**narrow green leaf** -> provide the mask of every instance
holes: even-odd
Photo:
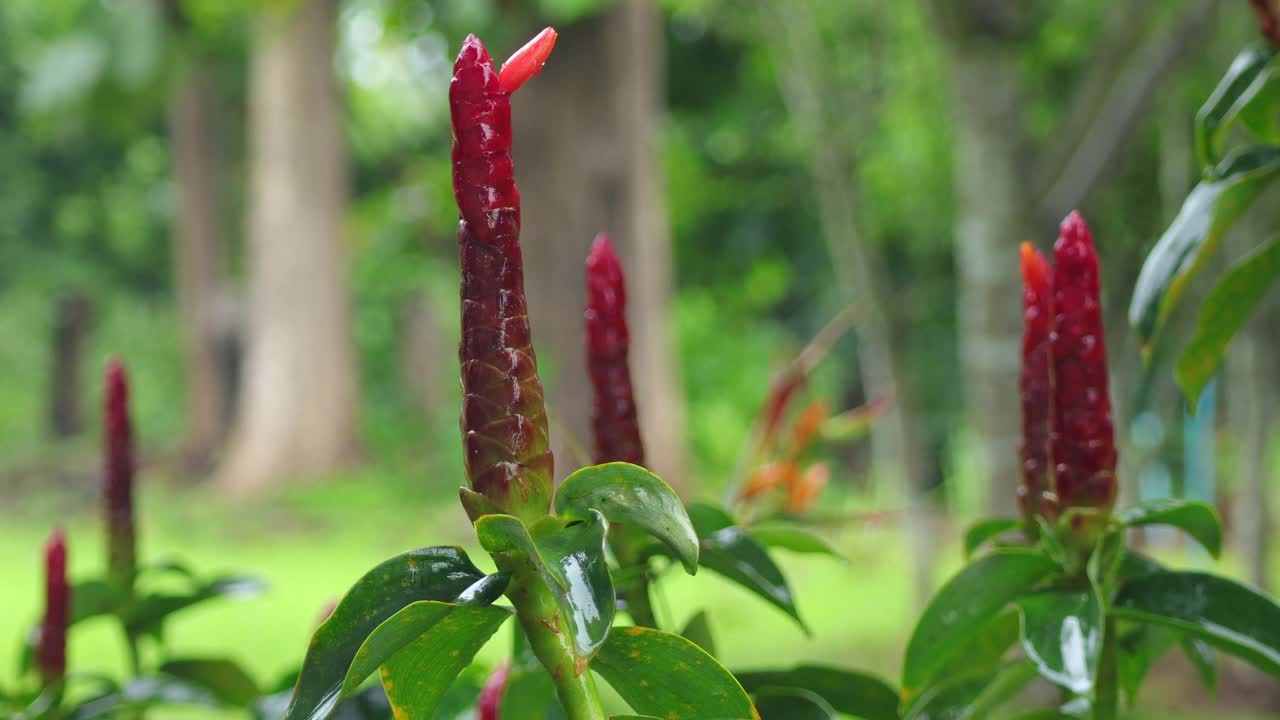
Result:
[[[998,685],[1001,690],[1019,682],[1025,683],[1035,678],[1035,669],[1029,662],[1004,664],[993,672],[988,670],[966,672],[958,675],[938,678],[938,682],[928,687],[915,697],[905,700],[902,712],[903,720],[967,720],[979,716],[974,713],[974,706],[988,689]]]
[[[898,720],[898,692],[886,682],[877,677],[865,673],[818,665],[799,665],[788,670],[760,670],[737,672],[735,676],[747,691],[752,693],[771,687],[804,689],[821,697],[838,712],[866,720]],[[762,707],[761,714],[768,718]]]
[[[601,512],[590,510],[591,520],[562,527],[556,522],[534,527],[534,536],[516,517],[505,515],[486,515],[475,521],[475,529],[482,546],[491,553],[515,552],[527,557],[538,569],[556,601],[573,637],[575,650],[582,659],[590,659],[602,645],[612,625],[616,608],[616,596],[605,558],[604,543],[607,524]]]
[[[1257,590],[1224,578],[1197,572],[1165,572],[1130,581],[1121,587],[1113,601],[1113,613],[1119,618],[1172,627],[1243,659],[1271,674],[1280,676],[1280,605]]]
[[[1117,666],[1119,686],[1131,707],[1136,704],[1139,692],[1148,672],[1155,662],[1165,655],[1177,640],[1178,636],[1177,631],[1164,627],[1140,624],[1132,629],[1119,633],[1117,638],[1118,658]]]
[[[651,629],[634,627],[615,629],[591,665],[635,711],[675,720],[714,718],[738,720],[759,718],[746,693],[733,675],[703,650],[683,637]]]
[[[838,716],[836,710],[820,696],[810,691],[801,688],[787,687],[766,687],[754,694],[756,708],[762,720],[837,720]]]
[[[782,549],[801,554],[818,554],[838,558],[844,560],[843,556],[830,545],[826,540],[810,532],[790,526],[775,525],[773,526],[754,526],[747,532],[760,544],[770,548]]]
[[[1272,54],[1269,49],[1262,47],[1252,47],[1244,50],[1234,59],[1229,69],[1198,113],[1195,122],[1195,140],[1198,159],[1203,167],[1208,168],[1216,164],[1222,141],[1234,120],[1251,97],[1257,94],[1259,88],[1255,87],[1255,81],[1265,68]]]
[[[162,592],[144,594],[120,608],[126,626],[133,633],[157,633],[163,622],[172,614],[217,598],[244,599],[261,594],[267,587],[265,581],[250,575],[233,575],[218,578],[207,582],[198,584],[188,591],[176,593]]]
[[[565,479],[557,490],[554,503],[557,512],[581,520],[589,520],[591,510],[599,511],[611,522],[633,525],[646,531],[666,544],[683,564],[689,574],[696,574],[698,555],[698,538],[682,502],[672,489],[656,475],[641,467],[627,463],[615,462],[580,469]]]
[[[167,661],[160,668],[160,672],[209,691],[223,704],[234,706],[247,707],[259,696],[260,692],[255,682],[240,665],[232,660],[221,658],[211,659],[180,659]]]
[[[1216,692],[1217,684],[1217,661],[1215,652],[1211,646],[1204,642],[1195,638],[1183,637],[1180,642],[1184,654],[1196,670],[1206,690],[1212,693]]]
[[[944,665],[993,618],[1009,603],[1052,574],[1057,568],[1056,564],[1042,553],[1020,549],[1001,549],[975,560],[945,584],[929,604],[913,631],[906,653],[902,681],[904,697],[909,699],[919,694],[930,682],[938,669]]]
[[[986,671],[994,675],[997,670],[1007,665],[1005,658],[1011,648],[1021,640],[1021,611],[1015,607],[1009,607],[999,613],[980,628],[976,634],[962,646],[944,666],[936,673],[936,677],[957,677],[972,672]]]
[[[468,666],[481,648],[512,613],[494,606],[478,607],[425,601],[412,604],[382,624],[368,640],[353,664],[367,663],[361,667],[381,665],[381,681],[397,718],[430,718],[460,672]],[[377,664],[373,662],[383,648],[392,652],[389,658]],[[408,638],[407,644],[397,642],[401,638]]]
[[[1254,80],[1245,96],[1241,98],[1238,121],[1259,141],[1271,144],[1280,144],[1280,56],[1273,56],[1267,66]]]
[[[1174,372],[1175,378],[1189,401],[1189,406],[1194,408],[1204,387],[1218,370],[1230,341],[1243,326],[1254,309],[1272,287],[1280,273],[1280,237],[1264,245],[1224,273],[1201,306],[1194,336],[1178,358]]]
[[[976,550],[986,543],[1002,535],[1021,528],[1022,520],[1015,518],[989,518],[978,521],[969,527],[964,536],[964,551],[966,558],[971,557]]]
[[[329,715],[337,704],[350,666],[367,637],[380,625],[408,605],[421,600],[451,601],[485,577],[459,547],[428,547],[401,554],[383,562],[359,579],[343,598],[328,619],[316,630],[306,654],[294,694],[285,716],[286,720],[321,720]]]
[[[700,647],[714,657],[717,653],[708,615],[705,610],[699,610],[689,621],[680,633],[684,637]]]
[[[1087,695],[1092,691],[1097,672],[1104,630],[1104,617],[1102,603],[1096,591],[1090,587],[1080,590],[1047,590],[1020,596],[1016,601],[1022,613],[1022,632],[1024,649],[1042,677],[1078,695]]]
[[[1202,181],[1187,196],[1178,215],[1146,258],[1135,287],[1129,310],[1129,320],[1144,348],[1149,348],[1189,282],[1202,268],[1223,237],[1269,182],[1280,174],[1280,147],[1254,146],[1241,149],[1223,161],[1217,173],[1218,179]]]
[[[1118,516],[1119,521],[1126,526],[1131,527],[1154,525],[1168,525],[1181,529],[1192,537],[1215,558],[1220,555],[1222,538],[1220,525],[1217,514],[1213,507],[1205,503],[1176,498],[1147,501],[1125,509]]]

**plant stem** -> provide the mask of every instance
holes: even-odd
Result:
[[[636,626],[654,629],[658,628],[650,596],[650,584],[647,576],[642,576],[628,584],[624,591],[627,611]]]
[[[1105,624],[1102,652],[1099,662],[1094,704],[1094,720],[1115,720],[1118,713],[1118,649],[1116,635],[1116,621],[1108,614]]]
[[[500,570],[512,573],[512,578],[506,594],[515,607],[518,618],[535,655],[551,676],[561,703],[570,720],[603,720],[607,717],[600,702],[595,683],[584,662],[580,666],[569,632],[561,617],[557,606],[540,573],[526,559],[506,553],[498,553],[493,556]]]

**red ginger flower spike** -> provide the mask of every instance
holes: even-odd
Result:
[[[1111,508],[1116,498],[1117,491],[1115,474],[1117,458],[1108,386],[1108,370],[1101,317],[1099,263],[1090,232],[1079,212],[1073,212],[1062,222],[1054,250],[1055,259],[1052,282],[1055,323],[1052,345],[1054,361],[1053,374],[1054,391],[1053,400],[1052,449],[1056,492],[1062,508],[1078,507]]]
[[[1052,476],[1051,430],[1053,407],[1053,355],[1052,351],[1053,299],[1049,265],[1043,256],[1028,242],[1021,245],[1021,269],[1024,283],[1023,306],[1024,329],[1019,387],[1023,424],[1019,450],[1021,465],[1021,482],[1018,489],[1018,500],[1024,519],[1032,526],[1036,515],[1052,519],[1056,513]]]
[[[63,531],[59,528],[54,531],[45,547],[45,613],[41,622],[37,655],[37,665],[43,682],[46,686],[63,678],[66,671],[66,643],[70,609],[71,593],[67,578],[67,549]]]
[[[498,665],[486,681],[477,699],[477,709],[476,716],[477,720],[499,720],[501,706],[509,678],[510,664],[505,662]]]
[[[129,407],[127,374],[119,358],[112,358],[106,367],[104,399],[104,436],[105,456],[103,496],[107,536],[109,577],[123,589],[131,589],[136,569],[136,547],[133,496],[133,484],[135,472],[134,439]]]
[[[586,266],[587,300],[585,318],[588,368],[594,391],[592,417],[596,464],[619,461],[640,465],[645,461],[628,359],[630,339],[625,315],[626,301],[623,270],[615,250],[605,234],[601,233],[595,238]]]
[[[479,38],[468,36],[456,61],[449,94],[454,143],[452,153],[454,194],[460,211],[458,238],[461,272],[462,328],[460,358],[463,393],[462,425],[465,463],[471,489],[484,495],[498,509],[530,521],[546,513],[552,492],[553,460],[549,447],[544,398],[531,340],[519,242],[520,203],[513,172],[510,94],[501,86],[488,53]],[[481,509],[467,505],[474,518]]]

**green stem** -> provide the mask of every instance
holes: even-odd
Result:
[[[561,617],[556,603],[539,572],[525,559],[505,553],[498,553],[493,556],[500,570],[512,573],[512,578],[506,594],[515,607],[518,618],[535,655],[551,676],[561,702],[570,720],[603,720],[607,718],[600,701],[594,681],[584,662],[580,666],[567,628]]]
[[[650,595],[650,583],[647,575],[643,575],[628,584],[624,591],[627,612],[637,626],[654,629],[658,627]]]
[[[1118,714],[1118,646],[1116,636],[1116,621],[1108,614],[1105,624],[1102,651],[1099,662],[1094,704],[1094,720],[1115,720]]]

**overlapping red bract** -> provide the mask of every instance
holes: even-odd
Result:
[[[460,357],[463,392],[462,426],[466,469],[472,489],[485,495],[501,509],[523,517],[546,512],[552,491],[553,461],[549,446],[544,397],[531,340],[519,241],[520,201],[513,175],[510,94],[502,89],[486,48],[476,36],[468,36],[456,61],[449,94],[454,141],[452,156],[455,197],[460,211],[458,242],[461,268],[462,330]]]
[[[1099,262],[1089,229],[1077,211],[1063,220],[1055,247],[1052,268],[1029,244],[1022,247],[1024,331],[1019,389],[1023,415],[1023,436],[1020,448],[1022,476],[1019,498],[1024,515],[1054,518],[1063,508],[1108,508],[1116,501],[1116,450],[1108,384],[1108,372],[1101,313]]]
[[[131,586],[136,567],[136,545],[133,494],[133,484],[135,472],[134,438],[129,406],[128,378],[123,363],[117,358],[111,358],[106,368],[103,406],[104,428],[104,442],[103,497],[108,546],[108,560],[110,575],[114,581],[124,586]]]
[[[45,611],[41,622],[36,661],[42,680],[46,685],[64,677],[66,670],[66,638],[70,615],[71,592],[67,577],[67,549],[64,534],[60,528],[54,531],[45,547]]]
[[[592,423],[596,463],[621,461],[641,465],[645,461],[628,358],[630,339],[625,315],[626,299],[623,270],[617,254],[606,236],[602,233],[595,238],[587,263],[586,275],[587,299],[585,318],[588,369],[594,391]]]

